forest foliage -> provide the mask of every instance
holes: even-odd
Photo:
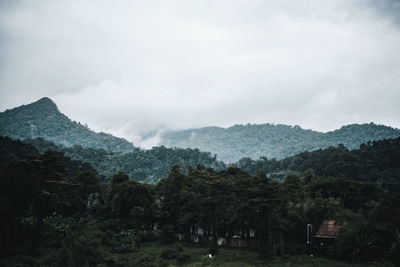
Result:
[[[0,169],[0,235],[0,251],[3,265],[17,263],[21,266],[105,266],[164,266],[166,261],[175,261],[178,265],[192,261],[191,256],[177,245],[161,253],[158,259],[141,252],[143,243],[153,241],[173,243],[180,239],[191,243],[195,227],[203,229],[202,233],[198,234],[199,240],[214,255],[218,255],[217,238],[224,237],[227,241],[239,238],[258,253],[260,259],[270,259],[280,256],[306,253],[305,240],[305,225],[312,224],[317,227],[325,218],[345,222],[346,226],[334,243],[329,256],[352,262],[369,262],[374,261],[399,263],[400,197],[398,192],[389,192],[375,183],[339,178],[322,178],[310,173],[303,175],[288,175],[282,182],[270,179],[261,174],[252,175],[238,168],[230,167],[223,171],[217,171],[200,165],[185,172],[178,165],[172,168],[169,175],[154,185],[134,182],[125,173],[116,173],[110,181],[100,183],[100,176],[90,165],[70,159],[61,152],[50,151],[40,154],[33,146],[2,137]],[[136,253],[134,257],[123,257],[128,253]]]
[[[208,152],[202,152],[197,149],[187,149],[159,147],[154,147],[148,150],[136,149],[133,151],[124,153],[107,151],[102,149],[90,148],[86,148],[76,145],[72,147],[64,147],[47,141],[41,138],[23,140],[23,142],[32,145],[42,153],[48,150],[61,151],[67,156],[73,159],[88,163],[92,166],[102,175],[106,178],[111,178],[112,175],[118,172],[123,172],[128,174],[131,179],[138,181],[150,183],[154,183],[167,176],[170,170],[174,165],[178,165],[186,167],[190,166],[194,167],[200,164],[206,167],[221,170],[225,168],[225,164],[217,160],[215,156]]]
[[[398,189],[400,184],[400,138],[391,139],[368,142],[361,145],[358,149],[350,150],[342,145],[325,149],[321,149],[310,152],[304,152],[282,160],[268,159],[263,157],[258,160],[252,160],[249,158],[244,158],[237,162],[236,166],[250,173],[262,173],[277,178],[282,178],[291,173],[301,173],[312,172],[319,176],[328,177],[335,177],[346,178],[358,181],[374,182],[384,186]]]

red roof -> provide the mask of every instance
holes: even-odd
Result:
[[[314,237],[319,238],[331,238],[333,239],[337,237],[340,231],[343,227],[343,225],[335,225],[335,221],[333,220],[324,220],[320,226],[317,232],[314,236]]]

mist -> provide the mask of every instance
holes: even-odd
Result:
[[[44,0],[38,1],[0,1],[0,107],[1,111],[48,96],[55,101],[61,111],[74,120],[86,123],[94,130],[108,132],[128,139],[141,146],[148,147],[157,143],[157,135],[151,139],[144,138],[150,132],[215,125],[225,127],[239,123],[284,123],[324,131],[336,129],[345,124],[372,122],[400,128],[400,52],[399,1],[346,0],[220,1],[92,1]]]

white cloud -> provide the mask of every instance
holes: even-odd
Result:
[[[161,127],[184,128],[211,125],[228,126],[235,123],[253,123],[270,122],[296,124],[320,130],[330,130],[347,123],[373,121],[400,127],[399,85],[400,81],[400,31],[394,10],[400,6],[388,0],[379,2],[360,0],[208,1],[171,0],[167,1],[90,1],[44,0],[39,3],[35,1],[3,1],[0,5],[0,108],[4,109],[36,100],[44,95],[55,99],[61,110],[73,119],[87,123],[96,130],[102,130],[137,140],[143,132]]]

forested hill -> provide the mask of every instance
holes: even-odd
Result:
[[[249,158],[243,158],[235,165],[248,173],[263,173],[273,177],[284,177],[290,173],[301,173],[312,172],[319,176],[328,177],[333,177],[348,178],[359,181],[375,182],[388,185],[400,185],[400,138],[369,142],[361,145],[358,149],[350,150],[342,145],[318,150],[311,152],[304,152],[297,155],[280,160],[269,160],[265,158],[261,158],[258,160],[252,160]]]
[[[218,158],[227,162],[235,162],[244,157],[255,159],[262,157],[281,159],[306,151],[312,151],[342,144],[351,149],[357,148],[361,144],[370,141],[391,138],[395,138],[400,136],[400,130],[382,125],[371,124],[356,124],[344,126],[337,130],[325,133],[303,129],[298,126],[267,124],[253,125],[249,124],[245,125],[236,125],[229,128],[210,127],[180,131],[167,132],[162,135],[160,143],[168,147],[197,148],[203,151],[209,151],[218,155]]]
[[[107,151],[102,149],[86,148],[80,146],[66,147],[60,146],[40,138],[23,140],[24,142],[33,146],[42,153],[50,150],[63,152],[67,156],[75,160],[81,161],[89,164],[104,176],[109,177],[119,172],[123,172],[129,175],[130,179],[150,183],[156,183],[161,179],[167,177],[172,167],[176,165],[184,167],[190,166],[194,168],[201,165],[207,168],[212,168],[216,170],[221,170],[225,169],[225,163],[216,160],[216,157],[207,152],[202,152],[197,149],[186,149],[159,147],[154,147],[149,150],[145,150],[137,149],[133,151],[125,153]],[[4,145],[0,141],[0,147]]]
[[[125,152],[138,150],[133,145],[123,138],[118,138],[106,133],[96,133],[78,122],[73,121],[59,111],[55,103],[50,99],[45,97],[33,103],[14,108],[10,110],[0,113],[0,135],[10,137],[14,139],[24,139],[41,137],[61,145],[69,147],[75,145],[79,145],[85,147],[99,148],[116,152]]]

